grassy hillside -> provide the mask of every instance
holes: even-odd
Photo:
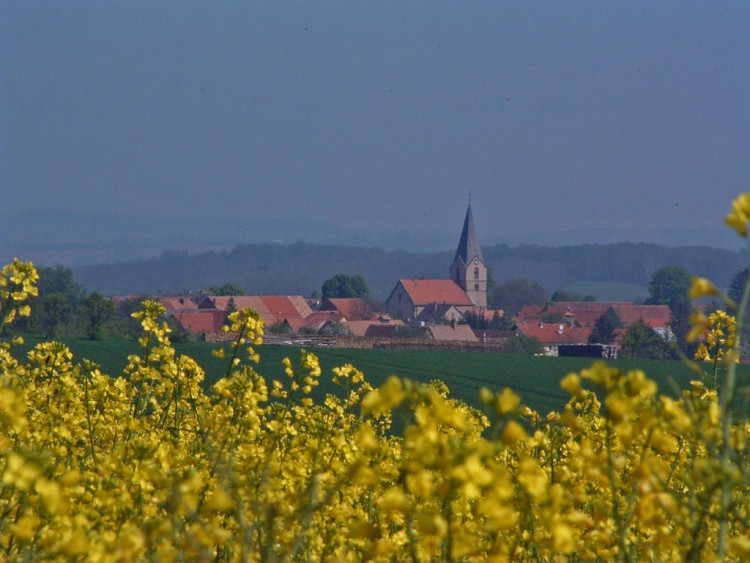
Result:
[[[318,393],[334,392],[335,388],[330,382],[332,368],[347,363],[353,364],[364,373],[368,381],[377,387],[391,374],[426,382],[437,378],[447,384],[453,396],[477,406],[479,389],[484,386],[497,390],[507,386],[519,393],[527,405],[542,413],[562,408],[568,395],[559,388],[559,381],[568,372],[581,370],[591,364],[591,359],[532,357],[509,354],[489,354],[448,351],[380,350],[315,348],[311,350],[319,357],[324,372]],[[108,339],[99,343],[81,339],[72,339],[66,342],[73,352],[77,361],[87,358],[101,365],[103,371],[111,375],[121,375],[129,354],[139,353],[139,346],[133,341],[122,339]],[[678,361],[617,360],[611,363],[625,370],[640,368],[658,382],[660,390],[671,394],[671,379],[680,387],[686,386],[692,377],[688,369]],[[209,386],[226,373],[227,361],[212,356],[211,351],[216,345],[201,343],[179,343],[175,345],[178,353],[192,356],[206,370],[206,384]],[[258,371],[269,379],[285,379],[281,360],[288,356],[296,364],[299,358],[299,349],[292,347],[260,346],[261,361]],[[750,380],[750,369],[742,365],[740,372],[741,382]],[[30,338],[19,353],[36,343]]]
[[[648,286],[639,284],[622,282],[598,281],[579,281],[566,286],[567,290],[585,295],[594,295],[600,301],[634,301],[641,298],[645,298],[649,296]]]

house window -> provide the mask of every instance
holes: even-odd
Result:
[[[479,269],[480,268],[476,267],[474,269],[474,277],[475,279],[479,279]]]

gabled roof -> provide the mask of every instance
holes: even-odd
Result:
[[[622,311],[629,311],[632,307],[641,308],[646,306],[637,306],[627,302],[602,301],[598,302],[577,301],[575,302],[555,302],[542,305],[529,305],[522,307],[516,317],[519,321],[528,320],[540,320],[551,314],[557,314],[569,319],[575,319],[582,327],[593,327],[596,321],[611,308],[617,312],[625,325],[632,322],[623,317]]]
[[[359,298],[325,298],[322,303],[319,310],[324,311],[329,311],[334,310],[338,311],[349,321],[353,321],[368,320],[373,317],[373,313],[366,300]]]
[[[671,312],[668,305],[641,305],[629,304],[627,305],[614,307],[625,327],[641,319],[647,326],[656,329],[662,329],[669,326],[671,319]]]
[[[198,308],[197,304],[188,296],[161,296],[157,297],[157,301],[163,305],[168,312],[187,309],[194,310]]]
[[[459,306],[473,306],[473,302],[462,288],[452,280],[403,279],[399,281],[415,306],[425,306],[433,303],[454,305]]]
[[[555,302],[542,305],[527,305],[521,308],[516,317],[521,320],[528,319],[541,319],[549,314],[556,314],[565,315],[571,312],[577,319],[579,315],[588,319],[592,314],[597,318],[606,312],[610,307],[629,304],[624,302],[582,302]]]
[[[222,310],[199,310],[194,310],[176,311],[171,313],[180,328],[188,332],[196,334],[205,333],[220,333],[226,320],[227,312]]]
[[[316,311],[318,312],[313,312],[305,318],[300,328],[303,328],[309,330],[318,331],[326,327],[328,324],[340,322],[343,320],[343,316],[337,311]]]
[[[249,308],[257,312],[263,320],[266,327],[269,327],[275,323],[276,319],[264,304],[260,296],[206,296],[199,304],[199,309],[209,309],[213,308],[226,311],[233,308],[239,311],[245,308]]]
[[[304,318],[313,313],[306,301],[302,296],[261,296],[260,298],[269,311],[277,320],[281,320],[293,317],[299,317]]]
[[[290,327],[300,326],[304,320],[312,311],[303,296],[207,296],[199,305],[200,309],[217,309],[226,311],[233,307],[237,310],[248,308],[255,310],[262,318],[267,328],[277,322],[289,321]]]
[[[461,236],[454,260],[460,257],[464,264],[468,264],[475,256],[484,262],[478,239],[474,222],[471,204],[469,204],[466,215]]]
[[[454,325],[432,325],[427,327],[427,331],[435,340],[450,341],[475,342],[478,340],[472,329],[468,325],[460,324],[456,324]]]
[[[346,324],[353,336],[371,336],[390,337],[395,329],[405,324],[399,320],[377,321],[379,320],[362,320],[360,321],[348,321]]]

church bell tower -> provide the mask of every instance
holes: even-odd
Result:
[[[487,268],[484,262],[479,244],[470,203],[469,203],[458,247],[450,271],[451,279],[457,283],[468,295],[476,307],[487,308]]]

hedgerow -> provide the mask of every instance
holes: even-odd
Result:
[[[495,561],[518,560],[739,560],[750,556],[750,510],[747,419],[736,416],[736,367],[748,287],[737,305],[705,279],[693,279],[692,297],[719,296],[738,315],[696,313],[689,337],[700,344],[693,383],[674,398],[661,393],[642,370],[622,371],[600,362],[563,378],[560,386],[571,395],[564,410],[541,415],[524,406],[511,389],[481,391],[481,412],[453,399],[441,382],[423,384],[393,376],[375,390],[352,364],[333,369],[332,379],[341,391],[316,402],[311,392],[323,376],[316,356],[303,350],[298,361],[285,360],[283,376],[267,379],[255,370],[263,329],[261,318],[250,309],[232,313],[228,329],[236,338],[226,350],[228,371],[207,393],[202,388],[203,371],[195,361],[174,351],[159,303],[149,302],[135,315],[142,327],[141,353],[130,356],[123,376],[111,377],[87,360],[76,361],[65,346],[54,341],[36,345],[22,362],[10,353],[19,340],[0,345],[0,554],[9,559],[278,561],[282,560]],[[18,260],[2,269],[0,284],[2,326],[30,312],[26,300],[35,294],[36,269]],[[750,194],[736,199],[728,223],[746,237]]]

